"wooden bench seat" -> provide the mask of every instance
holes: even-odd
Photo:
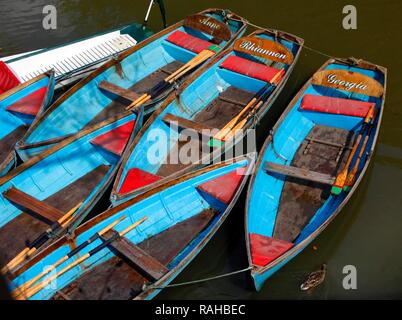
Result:
[[[125,89],[119,86],[114,84],[107,81],[102,81],[99,85],[98,87],[103,90],[118,96],[130,102],[134,101],[138,98],[141,96],[137,93],[127,89]]]
[[[211,127],[206,125],[189,120],[169,113],[163,117],[163,121],[169,124],[177,125],[179,128],[186,129],[190,129],[195,131],[199,133],[199,134],[206,135],[210,137],[212,137],[214,128]]]
[[[264,170],[268,172],[272,172],[277,173],[288,176],[305,180],[307,180],[319,183],[332,185],[336,178],[330,175],[316,172],[307,169],[284,165],[274,163],[266,161],[264,164]]]
[[[154,281],[158,280],[165,274],[170,270],[164,265],[156,259],[124,237],[119,237],[118,239],[112,242],[108,245],[111,250],[115,252],[115,254],[126,261],[130,264],[141,273],[145,275]],[[103,241],[106,241],[112,237],[117,232],[112,230],[105,234],[102,238]]]
[[[38,216],[44,220],[49,223],[53,223],[60,219],[64,214],[63,212],[56,208],[27,194],[24,192],[14,187],[9,188],[11,189],[6,190],[3,194],[5,198],[14,203],[20,207],[24,210],[28,211]]]

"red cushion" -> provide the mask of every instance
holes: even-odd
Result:
[[[237,190],[244,176],[245,168],[243,167],[234,171],[214,179],[202,184],[198,186],[199,189],[209,194],[215,198],[226,204],[229,204]]]
[[[13,88],[21,83],[18,79],[5,63],[2,61],[0,61],[0,94]]]
[[[254,62],[247,59],[232,55],[224,60],[220,67],[254,78],[268,82],[280,71],[275,68],[264,65],[263,64]]]
[[[214,44],[209,42],[188,34],[179,30],[178,30],[174,32],[166,39],[166,40],[178,46],[196,53],[199,53]]]
[[[129,192],[150,184],[157,181],[161,179],[161,177],[142,170],[138,168],[133,168],[128,171],[124,181],[119,191],[117,191],[121,194],[127,193]]]
[[[259,234],[251,233],[250,236],[250,242],[252,261],[254,265],[263,267],[273,261],[280,256],[293,247],[293,243],[265,236]]]
[[[134,128],[135,121],[133,120],[125,124],[103,134],[91,140],[91,143],[99,146],[110,152],[120,156],[122,154]]]
[[[36,116],[40,108],[41,107],[47,91],[47,87],[44,87],[37,90],[22,98],[6,108],[6,110],[20,113],[29,115]]]
[[[365,117],[372,106],[376,105],[374,103],[348,99],[331,97],[314,95],[312,94],[306,94],[303,99],[300,108],[303,110],[315,111],[329,113],[360,117]]]

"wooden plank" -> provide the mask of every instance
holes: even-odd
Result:
[[[319,139],[311,138],[306,138],[305,140],[310,142],[311,143],[315,143],[322,144],[335,147],[341,148],[352,149],[352,147],[345,144],[336,143],[329,141]]]
[[[201,14],[196,14],[187,17],[183,22],[184,26],[192,28],[196,30],[204,32],[214,37],[225,41],[229,41],[232,37],[231,32],[228,26],[224,23],[212,17]]]
[[[136,100],[140,95],[135,92],[128,90],[107,81],[102,81],[99,85],[98,87],[103,90],[109,92],[125,99],[131,102]]]
[[[381,97],[384,92],[384,88],[379,82],[372,78],[367,76],[360,73],[343,70],[324,70],[319,72],[315,73],[312,79],[312,84],[328,87],[334,88],[375,97]]]
[[[248,104],[243,102],[244,101],[239,101],[226,97],[222,95],[220,95],[218,99],[228,103],[237,105],[245,107]]]
[[[271,40],[249,36],[247,37],[243,37],[239,39],[234,43],[233,48],[235,51],[242,52],[255,56],[289,65],[293,62],[294,58],[292,52],[287,48],[281,44],[277,42]]]
[[[209,136],[213,136],[213,132],[214,128],[207,126],[203,124],[199,123],[180,117],[176,116],[172,114],[168,113],[163,117],[163,121],[170,124],[176,125],[181,128],[194,130],[195,131],[201,134]]]
[[[130,264],[136,269],[154,281],[158,280],[165,274],[170,270],[156,259],[124,237],[121,237],[117,240],[116,240],[109,244],[109,248],[118,256],[126,261]],[[117,232],[111,231],[101,238],[105,241],[111,237]]]
[[[21,207],[46,220],[46,222],[50,224],[60,219],[64,214],[62,211],[37,199],[14,187],[9,188],[11,189],[6,190],[3,194],[5,198]]]
[[[266,161],[264,165],[264,170],[268,172],[272,172],[281,174],[292,177],[311,181],[319,183],[332,185],[336,179],[333,176],[312,171],[308,170],[309,169],[300,168],[292,166],[283,165],[270,162]]]

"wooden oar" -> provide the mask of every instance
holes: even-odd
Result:
[[[35,285],[26,291],[23,297],[27,299],[34,295],[48,285],[52,281],[53,281],[62,275],[89,258],[108,246],[111,243],[120,237],[124,236],[126,234],[145,221],[147,218],[146,216],[128,227],[119,233],[117,233],[106,241],[101,244],[79,258],[75,261],[44,281],[41,282]],[[22,299],[22,296],[20,294],[19,299]]]
[[[69,211],[62,217],[56,222],[52,224],[50,228],[43,233],[35,240],[28,246],[24,249],[15,257],[4,267],[2,268],[2,272],[5,273],[9,272],[17,266],[34,253],[35,253],[38,248],[42,245],[49,239],[49,235],[56,230],[65,226],[71,221],[73,215],[76,211],[82,204],[82,202],[76,206]]]
[[[370,137],[371,131],[373,129],[374,125],[374,120],[376,116],[375,114],[368,130],[361,148],[357,159],[352,169],[348,174],[344,185],[343,190],[347,192],[350,191],[350,190],[354,183],[356,178],[356,176],[360,162],[363,156],[363,154],[366,148],[368,141]]]
[[[22,294],[30,287],[53,269],[53,270],[67,260],[72,257],[80,251],[96,240],[101,236],[105,234],[119,223],[127,217],[125,215],[110,224],[100,231],[96,233],[87,240],[71,251],[60,259],[49,268],[39,274],[18,287],[13,292],[13,297],[17,297],[18,295]]]
[[[337,176],[335,181],[334,184],[331,189],[331,193],[335,195],[339,195],[342,191],[348,174],[348,170],[350,165],[357,150],[363,135],[366,131],[366,129],[368,125],[373,117],[374,113],[374,108],[372,107],[367,114],[361,129],[352,149],[342,170]]]
[[[259,110],[258,109],[263,103],[263,101],[260,101],[244,119],[237,123],[235,127],[225,136],[220,140],[223,142],[224,142],[228,140],[232,137],[235,136],[238,131],[242,129],[250,118],[255,114],[255,110]]]
[[[257,103],[258,104],[263,97],[265,93],[276,85],[280,80],[285,71],[286,70],[282,69],[262,88],[256,94],[237,116],[230,120],[219,132],[215,134],[213,138],[211,139],[209,144],[210,146],[221,145],[223,138],[230,134],[239,121],[245,114],[248,111]]]
[[[175,81],[189,71],[205,61],[217,53],[220,49],[220,46],[213,45],[202,51],[184,65],[163,80],[151,89],[149,93],[145,93],[126,107],[126,110],[131,110],[143,104],[153,98],[157,96],[173,83]]]

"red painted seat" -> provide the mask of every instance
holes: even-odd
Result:
[[[253,265],[262,267],[268,264],[276,259],[293,247],[293,243],[265,236],[259,234],[251,233],[250,236],[250,242],[252,261]]]
[[[366,117],[368,112],[375,104],[371,102],[367,102],[349,99],[339,98],[309,94],[306,94],[303,99],[301,104],[300,109],[310,111],[314,111],[326,113],[345,115],[359,117]]]
[[[178,46],[193,52],[197,53],[197,54],[211,46],[214,45],[213,43],[206,41],[186,33],[179,30],[177,30],[174,32],[166,38],[166,40]]]
[[[37,90],[22,98],[6,108],[6,110],[34,116],[36,116],[44,100],[47,91],[47,87],[44,87]]]
[[[119,190],[118,193],[122,194],[130,192],[150,184],[157,181],[161,179],[161,177],[142,170],[138,168],[133,168],[128,171],[124,181]]]
[[[229,204],[236,192],[244,176],[245,168],[243,167],[234,171],[202,184],[198,186],[198,189],[203,191],[209,194],[220,201],[226,204]]]
[[[121,156],[130,137],[135,125],[135,121],[133,120],[125,124],[103,134],[91,140],[91,144],[99,146],[108,151],[117,155]]]
[[[279,71],[278,69],[264,65],[263,64],[254,62],[247,59],[232,55],[231,55],[225,59],[220,66],[222,68],[254,78],[267,82],[271,81],[272,79]]]
[[[3,61],[0,61],[0,94],[13,88],[21,83],[19,80],[10,69]]]

